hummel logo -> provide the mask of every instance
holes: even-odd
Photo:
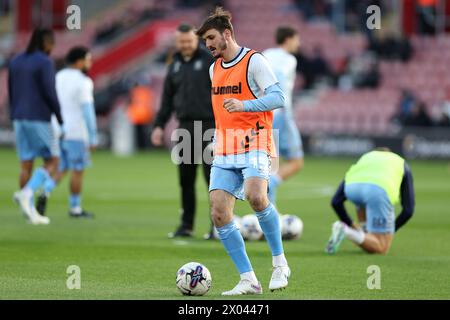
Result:
[[[238,85],[228,86],[224,86],[212,87],[212,94],[214,95],[233,94],[241,94],[242,92],[242,84],[240,81]]]

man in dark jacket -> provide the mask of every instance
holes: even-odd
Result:
[[[9,64],[8,88],[11,120],[14,126],[18,156],[21,162],[20,185],[21,190],[14,194],[14,199],[19,205],[26,218],[33,224],[49,224],[49,219],[39,214],[33,204],[34,193],[52,178],[56,171],[59,157],[58,139],[54,136],[50,120],[53,113],[61,125],[62,119],[55,86],[55,73],[53,63],[49,56],[54,44],[54,39],[52,31],[47,29],[36,29],[32,35],[26,51],[14,57]],[[34,159],[42,156],[44,160],[44,166],[36,169],[31,176]]]
[[[191,237],[193,231],[196,206],[195,185],[197,163],[202,163],[205,182],[209,185],[211,164],[202,155],[210,153],[207,148],[211,141],[214,124],[214,117],[211,102],[211,84],[209,74],[209,68],[214,60],[210,53],[201,46],[192,26],[183,24],[178,27],[176,34],[176,52],[170,65],[165,80],[161,107],[157,115],[151,138],[153,144],[159,146],[163,144],[164,127],[174,111],[179,124],[179,138],[178,143],[185,142],[182,137],[183,133],[188,133],[190,137],[189,147],[182,150],[178,161],[179,181],[181,189],[182,207],[181,224],[175,232],[169,233],[169,237]],[[213,237],[212,226],[209,234],[205,235],[206,240]]]

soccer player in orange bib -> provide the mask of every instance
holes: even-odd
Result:
[[[286,288],[290,272],[283,248],[278,213],[268,198],[268,183],[270,171],[270,157],[275,155],[272,134],[273,109],[285,107],[285,96],[267,60],[259,52],[237,45],[235,38],[230,13],[219,7],[203,24],[197,31],[216,60],[210,67],[210,73],[212,84],[212,103],[216,126],[214,141],[214,158],[211,170],[211,178],[209,188],[212,220],[217,229],[220,239],[240,274],[240,281],[232,290],[221,293],[225,295],[262,294],[262,287],[254,272],[246,251],[244,241],[233,219],[233,211],[236,199],[247,199],[256,214],[272,253],[273,271],[269,286],[270,291]]]

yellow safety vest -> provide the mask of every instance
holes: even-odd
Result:
[[[399,200],[400,192],[400,187],[403,179],[404,171],[404,159],[395,153],[383,151],[373,151],[363,155],[356,164],[352,165],[345,175],[345,184],[356,183],[371,183],[379,186],[385,190],[392,204],[396,204]]]

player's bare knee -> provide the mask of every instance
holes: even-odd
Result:
[[[213,197],[212,196],[210,201],[211,209],[211,218],[213,222],[213,224],[217,227],[223,226],[226,222],[225,220],[227,215],[226,213],[226,209],[221,202]]]
[[[387,252],[387,248],[385,248],[381,246],[378,247],[371,252],[372,253],[381,255],[385,255]]]
[[[377,254],[379,253],[379,249],[378,246],[370,245],[364,245],[364,244],[360,246],[366,253],[373,254]]]
[[[226,217],[227,219],[227,215],[226,213],[222,208],[216,207],[212,207],[211,210],[211,218],[213,222],[213,223],[216,227],[220,227],[226,224],[227,224]]]
[[[389,248],[381,244],[379,244],[370,248],[366,249],[367,252],[371,254],[376,254],[383,255],[387,253],[388,249]]]
[[[250,205],[254,211],[261,211],[265,209],[268,205],[268,200],[267,195],[259,192],[248,192],[246,196],[247,200],[248,200]]]
[[[381,244],[379,254],[384,255],[386,255],[389,251],[390,247],[390,243],[386,243],[382,245]]]
[[[375,254],[376,253],[375,250],[374,250],[370,248],[363,248],[365,247],[362,248],[366,253],[371,254]]]

